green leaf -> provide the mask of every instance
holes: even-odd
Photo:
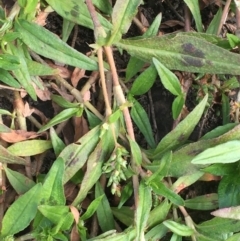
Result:
[[[109,1],[101,0],[92,0],[93,4],[100,10],[105,13],[106,13],[110,15],[112,12],[112,7]]]
[[[35,61],[30,60],[26,60],[28,70],[30,75],[33,76],[39,76],[54,75],[58,74],[58,70],[56,69],[54,69],[49,66],[41,64]]]
[[[139,189],[139,197],[138,205],[136,211],[135,218],[135,222],[137,234],[136,240],[144,240],[144,231],[146,227],[147,222],[151,208],[152,204],[152,199],[151,188],[149,187],[142,181],[140,184]]]
[[[201,170],[206,173],[210,173],[217,176],[222,176],[234,174],[238,168],[238,162],[234,163],[224,164],[220,163],[214,164],[202,169]]]
[[[222,8],[219,8],[218,12],[214,15],[214,17],[211,22],[206,31],[207,34],[210,34],[217,35],[219,25],[221,20],[222,14]]]
[[[51,149],[52,147],[51,141],[41,140],[27,140],[29,141],[24,141],[15,143],[9,147],[8,146],[8,151],[14,155],[19,156],[31,156],[43,153],[44,152],[47,150]]]
[[[111,37],[108,43],[109,45],[113,42],[119,41],[121,38],[123,33],[124,35],[128,30],[132,22],[132,20],[136,14],[138,9],[138,7],[141,3],[143,1],[139,0],[127,0],[123,1],[121,0],[117,0],[114,6],[112,14],[112,21],[113,27],[111,35]]]
[[[168,232],[168,228],[164,225],[162,223],[156,226],[146,233],[145,238],[147,240],[157,241],[164,237],[167,233]]]
[[[139,102],[129,95],[128,96],[128,100],[132,102],[133,102],[133,106],[131,109],[131,116],[133,120],[140,130],[144,136],[148,144],[151,148],[154,148],[156,146],[152,130],[148,116],[146,112],[143,108],[139,103]]]
[[[160,223],[164,221],[166,218],[172,205],[168,200],[169,199],[166,199],[162,202],[150,212],[149,217],[147,223],[147,227],[154,227],[155,225]]]
[[[133,83],[132,88],[131,86],[130,93],[133,95],[141,95],[146,93],[153,85],[157,76],[157,72],[155,67],[152,65],[150,65],[147,69],[142,72],[135,80]]]
[[[110,127],[109,125],[109,130],[104,133],[96,147],[89,157],[87,163],[87,170],[81,183],[80,191],[79,192],[77,196],[73,202],[73,205],[76,205],[83,201],[86,197],[89,191],[94,185],[98,180],[102,174],[102,166],[104,161],[107,160],[112,152],[115,145],[114,138],[114,136]],[[114,129],[114,125],[112,125],[112,129]]]
[[[151,62],[153,57],[157,59],[169,69],[185,71],[190,72],[218,74],[225,74],[240,75],[240,68],[238,64],[240,61],[240,56],[223,49],[205,40],[201,37],[192,36],[192,34],[184,33],[176,34],[165,35],[162,37],[154,37],[145,39],[133,40],[125,39],[115,44],[118,47],[127,51],[131,55],[143,60],[147,62]]]
[[[99,205],[97,210],[97,214],[99,225],[102,231],[105,232],[110,230],[115,229],[114,219],[113,216],[110,205],[106,196],[99,182],[97,182],[95,186],[95,196],[96,198],[103,195],[103,198],[100,205]],[[105,220],[107,221],[102,221]]]
[[[12,87],[16,88],[20,88],[21,86],[12,76],[9,72],[3,69],[0,69],[0,76],[1,82],[2,82]]]
[[[0,54],[0,68],[4,69],[5,70],[15,70],[19,68],[20,66],[20,62],[19,57],[11,54],[6,53],[4,54]]]
[[[139,146],[136,141],[132,140],[129,136],[127,136],[130,146],[131,151],[131,155],[135,164],[138,166],[141,166],[142,160],[142,155],[141,150]]]
[[[104,195],[102,195],[98,197],[93,201],[91,203],[88,207],[85,213],[80,217],[83,221],[89,218],[94,214],[102,200],[103,196]]]
[[[94,28],[91,16],[85,3],[85,1],[81,0],[61,0],[61,5],[59,5],[59,1],[57,0],[46,0],[47,3],[61,16],[66,19],[82,26],[84,26],[93,30]],[[97,13],[97,17],[101,24],[104,28],[107,33],[112,27],[111,23],[105,18],[100,14]]]
[[[167,68],[160,62],[155,58],[153,58],[153,62],[156,68],[159,75],[161,81],[165,88],[170,91],[173,95],[182,95],[182,92],[180,83],[178,79],[174,73],[172,72]]]
[[[20,197],[8,208],[6,213],[3,218],[2,222],[1,237],[3,238],[10,235],[13,235],[25,229],[30,223],[35,216],[37,211],[37,205],[38,205],[40,201],[42,186],[40,182],[39,184],[37,184],[27,192]]]
[[[228,218],[236,220],[240,220],[240,206],[236,206],[234,207],[224,208],[211,212],[211,215],[218,216],[216,217]]]
[[[207,140],[201,140],[197,142],[189,144],[178,150],[173,153],[173,159],[171,163],[170,164],[169,169],[168,176],[180,177],[185,175],[189,175],[194,173],[206,166],[193,164],[191,162],[196,155],[211,147],[213,147],[219,144],[228,142],[229,141],[233,140],[240,139],[240,135],[239,128],[240,130],[240,125],[237,125],[236,127],[224,134],[217,138],[215,138]]]
[[[224,163],[232,163],[238,161],[240,158],[240,141],[238,140],[234,140],[216,146],[211,148],[209,148],[204,151],[196,156],[192,161],[193,164],[203,164]]]
[[[98,125],[100,125],[102,121],[103,120],[101,120],[95,115],[91,112],[86,109],[88,108],[85,108],[85,110],[87,117],[90,127],[90,129],[92,129]]]
[[[195,21],[197,30],[199,32],[203,32],[202,22],[200,10],[199,4],[198,0],[184,0],[184,1],[190,10]]]
[[[225,240],[228,241],[239,241],[240,239],[240,233],[236,234],[235,234],[230,237],[227,239]]]
[[[194,129],[195,127],[198,123],[205,108],[207,101],[208,97],[207,94],[204,98],[194,109],[184,120],[179,123],[175,129],[174,129],[163,138],[158,145],[154,152],[154,154],[153,158],[156,159],[162,155],[165,151],[171,150],[179,146],[179,145],[183,145],[186,140],[187,140]]]
[[[0,154],[1,162],[9,164],[20,164],[25,165],[26,163],[25,159],[19,157],[14,155],[9,151],[1,145],[0,146]]]
[[[219,207],[222,208],[234,206],[239,206],[240,204],[240,195],[239,191],[240,185],[238,176],[236,172],[231,175],[227,175],[222,178],[218,187]]]
[[[154,181],[150,182],[150,185],[153,190],[153,192],[157,194],[165,197],[170,200],[173,204],[180,206],[184,206],[184,201],[180,196],[170,189],[165,186],[162,182],[160,182]]]
[[[78,103],[73,103],[68,101],[64,98],[61,96],[52,94],[51,97],[52,100],[60,106],[64,108],[75,108],[79,107],[80,104]]]
[[[31,97],[32,99],[36,101],[37,99],[36,93],[33,87],[32,82],[28,69],[24,54],[20,46],[18,46],[18,48],[12,44],[8,44],[8,51],[12,52],[11,53],[19,58],[20,64],[18,69],[13,70],[14,75],[18,81],[26,90]]]
[[[197,231],[209,237],[209,236],[212,237],[212,234],[225,234],[233,232],[239,232],[240,230],[240,221],[237,221],[232,219],[215,217],[215,218],[212,219],[202,223],[200,225],[196,225],[197,229]]]
[[[95,128],[90,131],[85,135],[79,139],[77,143],[74,143],[69,145],[63,150],[59,156],[60,157],[62,157],[65,162],[65,164],[64,183],[65,183],[69,180],[76,174],[78,170],[80,170],[85,163],[89,156],[92,151],[93,151],[99,140],[100,130],[99,126],[96,126]]]
[[[122,206],[121,208],[112,207],[111,209],[112,209],[113,214],[115,217],[116,218],[122,223],[128,227],[134,224],[134,212],[130,207],[126,206]]]
[[[131,182],[128,183],[128,184],[124,186],[123,191],[122,189],[120,200],[118,205],[118,209],[120,209],[127,200],[132,196],[133,192],[133,187]]]
[[[79,108],[69,108],[64,110],[58,114],[53,118],[44,126],[39,129],[38,133],[39,133],[43,132],[51,127],[60,123],[67,120],[72,117],[76,115],[79,110]]]
[[[64,162],[62,158],[58,158],[53,164],[46,177],[45,178],[43,185],[42,196],[44,203],[49,204],[47,203],[58,205],[64,205],[66,200],[65,199],[63,183],[64,167]]]
[[[31,49],[35,52],[43,56],[68,65],[74,66],[88,70],[94,70],[98,69],[97,63],[86,56],[80,53],[66,44],[54,34],[40,26],[34,23],[31,23],[27,21],[22,19],[23,20],[18,20],[15,24],[15,29],[21,34],[21,38],[24,43]],[[61,6],[62,8],[62,3]]]
[[[228,96],[227,96],[224,94],[222,94],[222,101],[221,99],[222,105],[222,111],[223,121],[223,125],[230,123],[230,109],[231,109]]]
[[[51,126],[50,131],[50,136],[52,144],[54,151],[56,157],[58,157],[58,156],[65,147],[65,145],[63,141],[58,136],[54,129]]]
[[[67,18],[63,18],[62,34],[62,39],[64,42],[68,42],[67,41],[74,27],[75,23],[66,19]]]
[[[19,172],[14,171],[6,167],[4,169],[6,173],[6,175],[11,185],[14,189],[19,195],[23,194],[30,190],[35,184],[35,182],[30,179]]]
[[[190,208],[188,209],[201,210],[212,210],[218,208],[218,195],[215,193],[211,193],[213,194],[208,194],[200,196],[198,196],[194,198],[185,200],[185,207]]]
[[[180,114],[184,105],[185,101],[184,96],[182,95],[180,95],[176,97],[173,102],[172,107],[173,119],[176,120]]]
[[[164,225],[169,228],[172,232],[177,234],[181,236],[191,236],[194,232],[194,230],[185,225],[177,223],[177,222],[169,220],[167,220],[163,222]]]

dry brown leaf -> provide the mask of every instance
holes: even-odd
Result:
[[[0,138],[5,141],[9,143],[14,143],[26,140],[35,138],[41,135],[34,132],[30,132],[22,130],[14,130],[8,129],[11,131],[7,133],[0,133]]]
[[[62,97],[70,102],[72,102],[74,98],[73,96],[68,94],[67,92],[60,89],[56,84],[52,82],[51,85],[51,87],[57,91]]]
[[[76,68],[75,68],[72,74],[71,78],[71,82],[74,87],[76,87],[78,83],[85,75],[85,71],[84,69]]]
[[[63,66],[57,65],[53,63],[50,61],[46,61],[50,67],[51,67],[58,70],[58,74],[63,78],[70,78],[71,76],[71,71],[65,67]]]
[[[80,238],[80,234],[79,236],[77,225],[75,224],[72,229],[71,232],[70,237],[70,241],[77,241],[82,240]]]
[[[41,11],[38,15],[35,21],[35,23],[36,23],[41,26],[45,26],[46,24],[46,18],[48,17],[49,13],[50,12],[47,12]]]
[[[23,114],[24,118],[25,117],[31,116],[34,111],[34,108],[30,108],[29,104],[28,103],[27,101],[24,106],[24,110],[22,114]]]
[[[74,124],[75,133],[74,136],[74,142],[76,142],[78,140],[89,131],[88,125],[86,119],[82,116],[80,117],[75,117],[73,118]]]

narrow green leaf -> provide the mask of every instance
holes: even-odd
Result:
[[[67,120],[72,117],[76,115],[76,114],[79,110],[79,108],[69,108],[64,110],[58,114],[53,118],[44,126],[39,129],[38,133],[44,132],[46,130],[55,125]]]
[[[23,54],[22,50],[18,45],[18,48],[12,44],[8,44],[8,49],[11,53],[19,58],[20,64],[18,69],[13,70],[14,75],[18,81],[26,90],[31,97],[32,99],[36,101],[37,99],[36,93],[33,87],[32,82],[28,69],[24,54]]]
[[[167,234],[168,230],[168,228],[166,226],[161,223],[162,224],[157,225],[149,231],[147,232],[145,236],[145,240],[159,241],[162,238]]]
[[[97,210],[97,215],[99,223],[99,227],[100,226],[102,231],[105,232],[110,230],[115,229],[114,219],[113,216],[110,205],[106,196],[99,182],[97,182],[95,186],[95,196],[96,198],[103,195],[103,198]],[[103,221],[103,220],[107,220],[108,221]]]
[[[84,0],[61,0],[61,5],[59,5],[59,1],[57,0],[46,0],[46,1],[58,14],[64,18],[82,26],[84,26],[93,30],[94,28],[93,24],[92,19],[89,12]],[[109,31],[112,27],[111,23],[105,18],[100,14],[97,13],[97,17],[101,24],[104,28],[106,32]]]
[[[147,69],[142,72],[135,80],[130,90],[130,93],[133,95],[141,95],[146,93],[153,85],[155,81],[157,76],[157,72],[155,67],[152,65],[150,65]]]
[[[9,72],[3,69],[0,69],[0,76],[1,82],[2,82],[12,87],[16,88],[20,88],[21,86],[12,76]]]
[[[109,14],[109,16],[112,12],[112,7],[109,1],[101,0],[94,0],[92,1],[95,6],[100,10],[105,13]]]
[[[173,159],[171,163],[170,163],[168,175],[169,176],[179,177],[192,174],[200,170],[206,166],[193,164],[191,162],[196,155],[211,147],[233,140],[239,140],[240,138],[240,125],[237,125],[236,127],[226,133],[222,135],[217,138],[215,138],[207,140],[201,140],[197,142],[189,144],[178,150],[173,153]]]
[[[20,164],[25,165],[26,163],[25,159],[19,157],[14,155],[9,151],[1,145],[0,146],[0,154],[1,162],[9,164]]]
[[[235,234],[230,237],[227,239],[225,240],[228,241],[239,241],[240,239],[240,233],[236,234]]]
[[[26,60],[28,70],[30,75],[33,76],[39,76],[54,75],[58,74],[58,70],[56,69],[54,69],[49,66],[41,64],[35,61],[30,60]]]
[[[0,68],[4,69],[5,70],[15,70],[19,68],[20,66],[20,62],[19,57],[11,54],[6,53],[4,54],[0,54]]]
[[[65,203],[65,199],[63,183],[64,167],[64,162],[62,158],[58,158],[53,164],[46,177],[45,178],[43,185],[42,196],[44,203],[48,204],[53,204],[64,205]]]
[[[202,22],[200,10],[199,4],[198,0],[184,0],[184,1],[187,5],[191,12],[196,24],[197,31],[199,32],[203,32]]]
[[[185,225],[177,223],[177,222],[169,220],[167,220],[163,222],[164,225],[169,228],[172,232],[177,234],[181,236],[191,236],[194,232],[194,230]]]
[[[213,194],[209,194],[195,197],[195,198],[185,200],[185,206],[190,209],[199,210],[213,210],[217,208],[218,208],[218,195],[215,193],[211,193]]]
[[[102,121],[103,120],[101,120],[95,115],[91,112],[86,109],[88,108],[85,108],[85,110],[87,117],[90,127],[90,129],[92,129],[98,125],[100,125]]]
[[[14,155],[19,156],[31,156],[43,153],[44,152],[47,150],[52,148],[52,146],[51,141],[41,140],[27,140],[29,141],[24,141],[15,143],[9,147],[8,146],[8,151]]]
[[[75,108],[79,107],[79,103],[73,103],[68,101],[64,98],[61,96],[52,94],[51,97],[52,100],[60,106],[64,108]]]
[[[59,223],[60,220],[66,215],[70,212],[70,210],[68,206],[60,205],[56,205],[52,206],[48,205],[40,205],[39,207],[38,205],[38,210],[47,218],[52,222],[55,224]]]
[[[201,73],[240,75],[240,68],[238,64],[240,61],[240,56],[223,49],[207,41],[203,38],[204,34],[199,37],[197,37],[187,33],[164,35],[163,37],[154,37],[145,39],[133,40],[126,39],[114,44],[118,47],[125,50],[130,54],[146,62],[151,62],[153,57],[157,59],[168,68],[172,70],[178,70],[190,72]]]
[[[6,167],[4,169],[6,173],[6,175],[10,183],[16,192],[20,195],[25,193],[31,189],[35,184],[35,182],[30,179],[19,172],[14,171]]]
[[[239,232],[240,230],[240,221],[237,221],[232,219],[226,218],[215,217],[212,219],[207,221],[200,224],[201,225],[196,225],[197,229],[197,231],[209,237],[212,233],[219,234],[224,234],[234,232]]]
[[[176,97],[173,102],[172,107],[173,119],[176,120],[180,114],[184,105],[185,101],[184,96],[182,95],[180,95]]]
[[[120,201],[118,205],[118,209],[120,209],[127,200],[131,197],[133,193],[133,189],[132,182],[130,182],[125,186],[124,187],[121,193]]]
[[[141,150],[139,146],[136,141],[134,141],[128,136],[127,136],[130,146],[131,151],[131,155],[135,164],[138,166],[140,166],[142,162],[142,155]]]
[[[142,181],[140,184],[139,189],[139,199],[135,217],[135,222],[137,234],[136,240],[144,240],[144,231],[146,227],[147,222],[151,208],[152,204],[152,199],[151,188],[149,187]]]
[[[208,97],[207,94],[204,98],[194,109],[186,118],[177,125],[177,127],[164,137],[160,142],[154,152],[154,154],[153,158],[155,159],[159,157],[165,152],[169,150],[172,150],[180,145],[183,145],[184,143],[189,137],[195,127],[198,123],[205,108],[207,101]]]
[[[74,27],[75,23],[65,18],[63,18],[62,34],[62,38],[63,42],[67,42],[68,39]]]
[[[216,146],[211,148],[209,148],[204,151],[196,156],[192,161],[193,164],[204,164],[223,163],[232,163],[238,161],[240,158],[240,141],[238,140],[234,140]]]
[[[231,109],[228,96],[226,96],[223,92],[222,97],[222,101],[221,99],[222,105],[222,111],[223,121],[223,125],[230,123],[230,111]]]
[[[75,50],[69,46],[60,39],[55,35],[49,31],[38,25],[34,23],[31,23],[27,21],[22,19],[23,20],[18,20],[15,24],[15,29],[21,34],[21,38],[24,43],[30,48],[37,53],[43,56],[65,64],[67,64],[81,68],[89,70],[94,70],[98,69],[97,63],[93,60]]]
[[[169,199],[166,199],[162,202],[150,212],[149,217],[147,223],[147,227],[154,227],[155,225],[160,223],[164,221],[166,218],[172,205],[168,200]]]
[[[110,44],[113,42],[119,41],[119,39],[121,39],[122,34],[126,33],[128,30],[131,24],[133,19],[137,12],[138,7],[141,3],[143,1],[139,0],[127,0],[123,1],[121,0],[117,0],[115,4],[113,9],[112,16],[112,21],[113,27],[110,40],[109,43]]]
[[[91,203],[88,207],[85,213],[80,217],[83,221],[89,218],[94,214],[102,200],[103,196],[104,195],[102,195],[98,197],[93,201]]]
[[[129,95],[128,96],[128,100],[132,102],[133,102],[133,106],[131,109],[131,116],[133,120],[140,130],[144,136],[148,144],[151,148],[154,148],[156,146],[152,130],[148,116],[146,112],[140,104],[134,98]]]
[[[154,181],[156,182],[151,182],[150,185],[154,192],[159,195],[163,196],[170,200],[173,204],[180,206],[183,206],[184,204],[184,200],[177,194],[170,189],[165,186],[162,182],[158,182]]]
[[[78,140],[78,142],[69,145],[60,153],[59,157],[62,157],[65,162],[65,164],[64,183],[65,183],[73,177],[77,172],[84,165],[90,154],[93,151],[99,140],[100,130],[99,126],[96,126],[95,128],[88,132],[88,133]]]
[[[39,204],[40,200],[42,187],[41,183],[38,183],[32,188],[30,190],[20,197],[8,208],[6,213],[3,218],[2,222],[1,237],[3,238],[10,235],[13,235],[25,229],[30,223],[35,216],[37,211],[37,205]]]
[[[219,163],[211,165],[202,169],[201,170],[206,173],[210,173],[217,176],[222,176],[234,174],[238,168],[238,162],[234,163],[230,163],[226,165],[226,164]]]
[[[73,202],[73,205],[76,205],[83,201],[86,197],[89,191],[94,185],[98,180],[102,174],[102,166],[104,161],[108,159],[115,146],[114,137],[111,129],[104,133],[104,134],[94,150],[89,157],[87,163],[87,170],[82,181],[79,193]]]
[[[160,62],[155,58],[153,58],[153,62],[156,68],[162,83],[166,89],[170,91],[173,95],[181,95],[182,93],[181,86],[179,81],[175,74],[172,72],[167,68]]]
[[[58,157],[58,156],[65,147],[65,145],[63,141],[58,136],[54,129],[54,128],[51,127],[50,130],[50,136],[52,144],[54,151],[56,157]]]
[[[221,126],[216,127],[216,128],[211,131],[207,133],[203,136],[202,135],[201,140],[206,140],[218,137],[226,133],[231,130],[239,124],[237,123],[228,123],[228,124]]]
[[[116,218],[122,223],[128,227],[134,224],[134,209],[133,211],[130,207],[126,206],[122,206],[121,208],[112,207],[111,209],[112,209],[113,214],[115,217]]]
[[[236,172],[231,175],[227,175],[223,177],[218,187],[218,194],[219,204],[219,208],[222,208],[234,206],[239,206],[240,204],[240,195],[239,190],[240,186],[239,179],[237,173],[238,172]]]
[[[217,13],[215,15],[211,22],[206,31],[207,34],[210,34],[217,35],[218,30],[222,15],[222,8],[219,8]]]

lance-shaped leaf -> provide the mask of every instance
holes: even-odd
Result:
[[[184,71],[201,73],[222,74],[240,75],[240,67],[238,64],[240,61],[240,56],[223,49],[205,40],[202,36],[199,38],[188,33],[182,34],[172,34],[161,37],[157,37],[135,40],[124,39],[114,45],[125,50],[130,54],[147,62],[151,62],[153,57],[157,59],[168,68],[171,69]]]
[[[85,1],[81,0],[61,0],[61,4],[59,4],[59,0],[46,0],[46,1],[58,14],[64,18],[82,26],[93,29],[93,24],[92,19],[89,13],[87,6],[85,5]],[[111,23],[105,18],[100,14],[97,14],[98,18],[98,19],[105,30],[109,31],[112,27]]]
[[[240,125],[238,125],[230,131],[220,136],[220,137],[207,140],[201,140],[197,142],[189,144],[173,153],[173,159],[171,163],[170,162],[169,170],[168,174],[169,176],[180,177],[184,175],[188,175],[192,174],[206,166],[202,165],[192,164],[191,162],[196,155],[202,152],[208,148],[233,140],[239,140],[240,138]]]
[[[61,157],[65,160],[65,164],[64,183],[65,183],[74,176],[74,175],[85,163],[90,154],[94,149],[99,139],[100,130],[99,126],[97,126],[81,138],[79,139],[78,143],[74,143],[69,145],[60,153],[59,157]]]
[[[37,210],[37,205],[39,204],[41,195],[42,185],[40,182],[39,184],[37,184],[27,192],[16,200],[8,209],[2,221],[1,238],[11,235],[13,235],[21,231],[27,227],[30,223],[36,214]]]
[[[151,188],[148,186],[143,182],[141,182],[139,188],[139,199],[135,217],[135,221],[136,225],[137,236],[136,240],[144,240],[144,232],[148,219],[152,204],[152,199]]]
[[[46,29],[34,23],[31,23],[27,21],[22,19],[15,23],[15,29],[21,34],[21,38],[24,43],[31,49],[37,53],[43,56],[65,64],[67,64],[81,68],[89,70],[95,70],[99,68],[96,62],[72,48],[55,35]]]
[[[109,43],[110,45],[113,41],[117,41],[121,38],[122,34],[126,33],[128,30],[132,22],[132,20],[136,13],[137,13],[138,7],[141,4],[142,0],[129,0],[121,1],[123,0],[118,0],[115,4],[113,9],[112,16],[113,29]]]
[[[20,164],[25,165],[26,163],[25,159],[19,157],[14,155],[9,151],[1,145],[0,146],[0,154],[1,162],[11,164]]]
[[[211,212],[211,214],[218,217],[227,218],[238,220],[240,220],[240,206],[236,206],[236,207],[223,208],[215,211],[213,212]]]
[[[88,159],[87,164],[87,170],[82,181],[80,190],[78,194],[73,203],[74,206],[79,203],[83,201],[87,195],[89,191],[97,181],[100,177],[102,174],[102,166],[104,161],[108,159],[110,155],[113,150],[115,144],[114,141],[114,137],[112,131],[115,128],[109,128],[109,130],[105,132],[95,149],[91,154]]]

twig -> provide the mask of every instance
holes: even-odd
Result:
[[[184,28],[185,32],[189,32],[191,29],[191,13],[186,3],[184,3],[184,21],[185,19],[184,24],[185,22]]]
[[[223,26],[224,22],[225,23],[228,13],[231,2],[231,0],[227,0],[223,11],[220,23],[218,29],[217,35],[219,35]]]

